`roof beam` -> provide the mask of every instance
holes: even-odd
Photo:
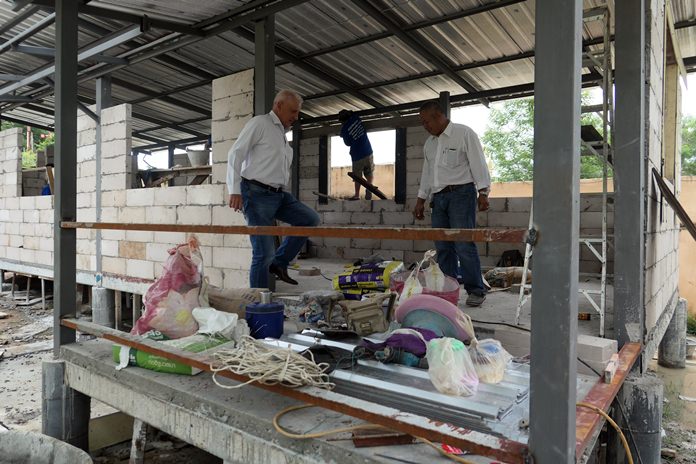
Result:
[[[301,59],[296,55],[280,45],[276,44],[276,54],[284,58],[297,67],[325,81],[334,86],[346,89],[346,91],[355,97],[362,100],[376,108],[384,105],[371,97],[361,92],[354,89],[354,85],[333,76],[315,65]],[[252,42],[256,39],[253,33],[242,27],[234,30],[236,34]]]
[[[461,87],[468,92],[476,92],[480,90],[473,85],[452,69],[451,64],[441,57],[421,40],[416,39],[403,30],[403,26],[397,23],[371,4],[366,0],[353,0],[355,4],[377,21],[390,32],[396,36],[409,47],[422,57],[429,61]],[[485,100],[481,102],[486,105],[489,103]]]
[[[1,44],[0,45],[0,54],[11,48],[14,44],[18,44],[28,38],[55,22],[56,13],[51,13],[31,26],[15,35],[15,36]]]
[[[0,35],[1,35],[9,31],[17,25],[21,23],[28,18],[32,16],[41,9],[38,7],[34,6],[34,7],[28,9],[17,15],[9,21],[0,27]]]
[[[170,145],[177,145],[175,146],[191,144],[197,142],[208,140],[208,136],[204,136],[202,137],[194,137],[186,139],[182,139],[177,141],[168,142],[164,142],[156,144],[146,145],[142,146],[134,147],[134,150],[149,150],[157,148],[166,147]]]
[[[167,124],[163,125],[159,125],[152,127],[132,132],[133,135],[137,135],[145,133],[171,127]],[[210,118],[206,117],[202,117],[200,118],[196,118],[177,122],[181,126],[194,123],[210,120]]]
[[[112,77],[112,84],[146,95],[152,99],[158,99],[164,102],[172,104],[184,109],[211,117],[211,113],[209,110],[200,107],[172,97],[166,96],[166,93],[160,93],[136,84],[131,83],[122,79]]]
[[[78,53],[78,62],[90,58],[136,37],[142,33],[140,28],[136,26],[130,26],[91,44]],[[51,75],[55,73],[56,65],[52,64],[37,69],[30,75],[18,82],[0,87],[0,95],[4,95],[28,85]]]
[[[23,45],[16,45],[16,44],[11,47],[12,51],[31,55],[55,57],[55,49],[50,47],[33,46]],[[113,56],[110,56],[102,54],[97,54],[90,58],[98,61],[115,64],[127,63],[127,60]]]

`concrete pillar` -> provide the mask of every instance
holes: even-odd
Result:
[[[92,287],[92,317],[94,323],[109,327],[114,327],[115,315],[115,300],[114,291],[103,287]]]
[[[661,421],[663,409],[663,383],[655,374],[645,374],[641,376],[630,376],[625,382],[616,399],[613,417],[621,428],[624,435],[629,445],[634,462],[639,462],[645,464],[661,464]],[[627,461],[623,447],[617,433],[610,426],[607,448],[607,463],[622,463]]]
[[[90,397],[68,387],[64,384],[65,368],[65,361],[52,360],[42,362],[42,433],[52,437],[66,442],[88,452],[88,434],[90,415]]]
[[[670,368],[685,368],[686,354],[686,337],[687,315],[687,303],[685,299],[679,299],[671,320],[664,334],[659,346],[658,357],[658,361],[659,365]]]

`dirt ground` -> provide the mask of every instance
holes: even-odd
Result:
[[[28,306],[19,305],[5,294],[0,294],[0,432],[7,430],[20,430],[41,431],[41,362],[52,358],[52,311],[50,301],[45,310],[41,310],[41,302]],[[669,369],[657,366],[655,361],[651,366],[663,380],[665,396],[663,423],[664,432],[663,447],[676,451],[676,458],[663,458],[663,463],[696,464],[696,360],[689,360],[686,369]],[[182,463],[203,462],[210,463],[221,462],[216,458],[193,447],[160,432],[155,432],[148,446],[149,450],[146,456],[147,463]],[[128,462],[130,443],[124,442],[99,451],[93,454],[96,464],[119,464]],[[113,413],[113,409],[104,404],[93,402],[92,416]]]

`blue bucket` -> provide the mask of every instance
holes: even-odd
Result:
[[[283,335],[284,315],[284,305],[276,303],[257,303],[246,306],[246,319],[252,337],[257,339],[272,338],[279,338]]]

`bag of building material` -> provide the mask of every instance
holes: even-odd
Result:
[[[269,291],[265,288],[222,288],[211,285],[208,288],[208,295],[210,306],[220,311],[237,314],[240,319],[244,319],[246,312],[246,306],[256,303],[260,303],[261,299],[260,294],[264,291]]]
[[[493,287],[508,288],[515,284],[520,284],[522,279],[523,267],[497,267],[488,271],[484,276],[485,280]],[[526,283],[531,283],[532,279],[532,273],[530,269],[527,270]]]
[[[345,295],[347,290],[365,290],[381,292],[389,288],[390,284],[390,277],[392,273],[400,271],[403,267],[403,262],[399,261],[384,261],[377,263],[366,263],[352,267],[349,271],[336,275],[333,280],[333,288],[338,291],[342,291]],[[345,296],[349,299],[349,294]]]
[[[468,350],[462,341],[452,338],[446,337],[433,339],[428,342],[427,349],[428,371],[431,381],[439,392],[451,395],[462,396],[469,396],[475,394],[478,388],[479,380]]]
[[[161,275],[148,289],[143,299],[145,310],[134,326],[132,334],[144,334],[151,330],[156,330],[171,338],[180,338],[196,333],[198,326],[192,315],[193,307],[209,307],[207,292],[207,279],[203,279],[203,260],[197,238],[192,235],[187,242],[169,250],[169,256],[166,261]]]
[[[506,368],[512,357],[502,346],[498,340],[492,339],[486,339],[479,341],[475,338],[470,341],[469,349],[469,353],[480,382],[495,384],[503,380]]]
[[[120,345],[114,345],[112,351],[113,359],[118,365],[117,369],[121,369],[129,365],[136,366],[159,372],[189,375],[197,375],[201,370],[173,360],[132,348]],[[145,334],[148,339],[159,341],[168,346],[192,353],[214,352],[218,349],[231,349],[235,347],[235,342],[223,337],[198,334],[176,339],[170,339],[160,332],[152,331]]]

